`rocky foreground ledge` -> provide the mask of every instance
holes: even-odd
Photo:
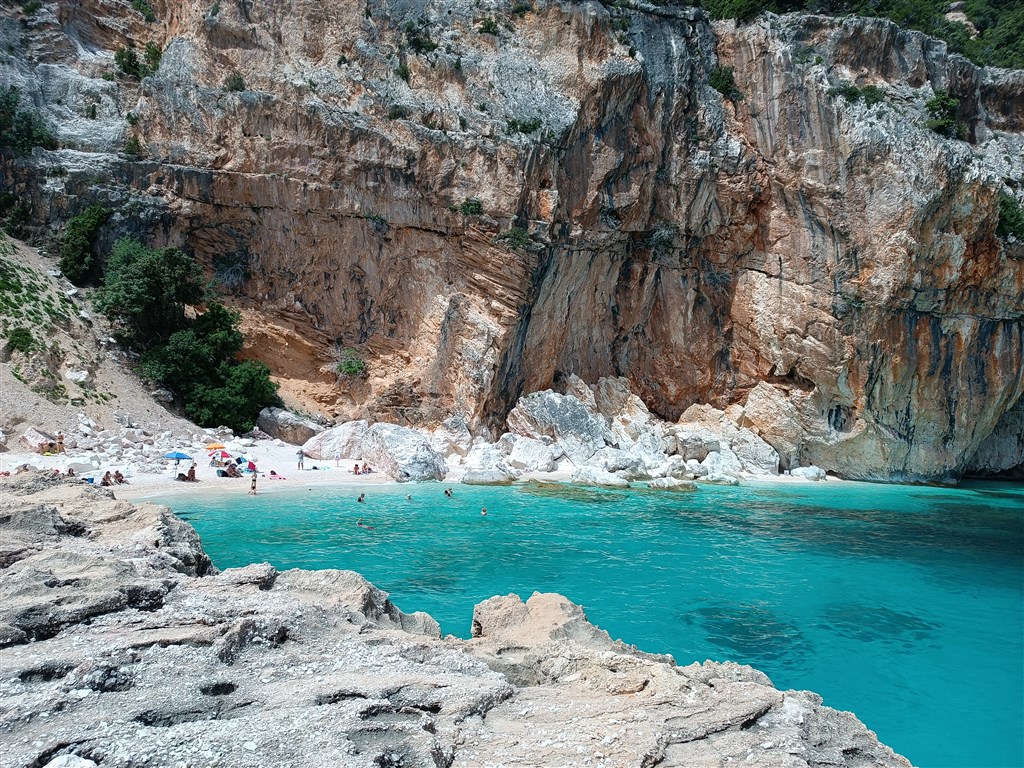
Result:
[[[557,594],[496,597],[476,606],[471,641],[440,637],[437,623],[424,613],[404,614],[362,577],[350,571],[278,571],[266,564],[217,572],[193,529],[163,507],[120,502],[106,489],[72,485],[51,475],[29,474],[2,481],[0,493],[0,765],[13,767],[168,766],[721,766],[909,766],[851,714],[829,709],[813,692],[777,691],[763,674],[747,666],[709,662],[677,668],[671,658],[641,653],[588,623],[581,609]]]

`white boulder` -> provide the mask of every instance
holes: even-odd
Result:
[[[367,420],[357,420],[348,422],[331,428],[308,439],[302,446],[303,452],[310,458],[321,460],[333,460],[338,453],[344,459],[363,459],[362,450],[362,442],[369,428]]]
[[[303,445],[313,437],[324,431],[324,427],[311,420],[300,416],[284,409],[273,407],[266,407],[260,413],[257,420],[257,427],[265,433],[273,437],[294,445]]]
[[[427,480],[443,480],[448,472],[444,457],[433,448],[426,436],[415,430],[393,424],[377,423],[368,428],[360,443],[363,460],[369,462],[375,470],[383,472],[393,479],[401,482]]]
[[[432,434],[431,440],[436,450],[447,458],[453,455],[466,456],[473,446],[473,437],[464,418],[458,415],[449,416]]]
[[[794,477],[800,477],[812,481],[822,481],[826,479],[826,474],[824,470],[814,465],[804,467],[798,467],[791,470],[790,475]]]
[[[508,456],[508,464],[515,469],[527,472],[551,472],[557,470],[557,463],[562,454],[561,449],[542,441],[526,437],[516,437]]]
[[[566,455],[578,464],[582,464],[596,452],[614,440],[604,419],[587,408],[583,402],[573,395],[564,395],[548,390],[524,395],[506,418],[508,429],[518,435],[538,440],[548,437],[559,443]]]
[[[600,468],[592,466],[586,466],[577,470],[571,477],[571,482],[576,484],[618,488],[625,488],[630,486],[629,482],[624,478]]]

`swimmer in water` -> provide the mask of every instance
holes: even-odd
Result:
[[[365,500],[365,494],[361,493],[358,498],[357,501],[362,504]]]
[[[368,525],[363,523],[362,518],[359,518],[357,522],[357,526],[362,527],[366,529],[373,530],[375,526]]]
[[[410,494],[406,496],[406,500],[409,501],[413,500],[412,499],[412,495]]]
[[[486,516],[487,514],[487,510],[485,506],[481,511],[481,516]]]

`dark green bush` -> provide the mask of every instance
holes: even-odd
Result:
[[[121,72],[131,77],[138,78],[142,77],[142,70],[143,66],[134,47],[122,47],[117,50],[114,57],[116,65]]]
[[[494,242],[498,243],[502,243],[512,250],[528,250],[534,244],[525,228],[514,226],[505,232],[495,236]]]
[[[29,329],[23,326],[17,326],[8,331],[8,342],[11,349],[20,351],[25,354],[31,353],[36,348],[36,342]]]
[[[829,89],[827,93],[831,97],[841,97],[851,104],[862,100],[869,108],[885,100],[885,92],[879,87],[874,85],[870,85],[860,88],[851,83],[845,83]]]
[[[499,31],[499,27],[497,21],[492,17],[486,17],[481,23],[478,31],[482,34],[498,35]]]
[[[143,51],[142,60],[133,46],[119,48],[115,53],[115,64],[121,72],[130,77],[139,79],[153,75],[157,72],[162,56],[162,49],[153,42],[148,42]]]
[[[193,258],[174,248],[152,249],[132,239],[121,239],[110,254],[104,285],[95,293],[96,308],[117,325],[120,335],[143,350],[141,370],[175,393],[182,401],[187,415],[202,426],[226,425],[239,432],[250,431],[260,410],[267,405],[278,403],[275,385],[269,380],[269,369],[261,363],[250,361],[236,362],[235,357],[242,348],[244,337],[240,330],[240,314],[215,301],[209,303],[205,312],[190,321],[185,314],[185,306],[198,304],[204,297],[202,270]]]
[[[507,132],[511,134],[514,133],[532,133],[538,130],[543,124],[541,118],[533,118],[526,120],[510,119],[507,120]]]
[[[130,156],[139,156],[142,151],[142,147],[138,138],[133,136],[126,140],[123,151],[126,154]]]
[[[402,63],[395,70],[395,74],[403,80],[409,83],[410,77],[410,70],[406,64]]]
[[[246,89],[244,79],[241,74],[237,72],[233,72],[224,80],[224,89],[230,92],[240,92]]]
[[[24,15],[31,16],[35,14],[42,6],[41,0],[29,0],[22,5],[21,9]]]
[[[422,18],[418,24],[412,21],[408,22],[405,27],[405,34],[409,48],[418,54],[426,54],[432,52],[438,48],[438,44],[431,38],[425,22]]]
[[[132,0],[132,5],[133,9],[140,13],[147,22],[151,23],[156,21],[156,16],[153,10],[147,1],[148,0]]]
[[[349,347],[342,349],[340,359],[336,367],[337,372],[343,375],[351,377],[363,376],[367,371],[367,366],[365,362],[354,348]]]
[[[409,115],[409,109],[402,105],[391,105],[388,110],[387,117],[392,120],[401,119],[406,119]]]
[[[203,272],[193,258],[174,248],[153,249],[133,239],[125,238],[116,242],[109,256],[103,286],[97,290],[94,299],[95,307],[126,332],[132,341],[144,347],[166,339],[173,333],[186,327],[185,306],[197,304],[203,297]]]
[[[709,73],[709,85],[728,99],[735,101],[743,98],[742,93],[735,84],[733,68],[717,66]]]
[[[956,138],[958,134],[957,114],[959,109],[959,100],[945,91],[935,91],[935,96],[926,102],[925,106],[931,118],[926,123],[926,127],[944,136]]]
[[[60,247],[60,269],[68,279],[77,285],[82,284],[94,270],[95,262],[93,251],[93,242],[100,228],[110,217],[112,211],[102,206],[94,205],[89,207],[82,213],[69,220]]]
[[[483,209],[481,201],[479,199],[470,197],[472,198],[467,198],[459,205],[459,210],[463,215],[472,216],[483,215]]]
[[[35,111],[18,109],[20,97],[17,87],[11,87],[0,88],[0,146],[8,147],[19,153],[28,153],[35,145],[50,150],[58,149],[58,143],[50,127]]]
[[[1012,236],[1020,242],[1024,242],[1024,210],[1015,196],[1004,192],[999,195],[999,220],[997,228],[997,235],[1003,238]]]

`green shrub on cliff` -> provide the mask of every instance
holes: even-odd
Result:
[[[935,92],[934,97],[928,100],[925,105],[930,117],[926,123],[926,127],[944,136],[955,138],[958,134],[957,116],[959,108],[959,99],[941,90]]]
[[[717,66],[709,73],[709,85],[724,96],[729,99],[734,101],[743,99],[743,95],[737,86],[734,79],[734,70],[730,67],[725,67]]]
[[[19,110],[20,93],[16,87],[0,88],[0,147],[7,147],[19,153],[29,153],[35,145],[54,151],[58,146],[56,138],[47,123],[34,110]]]
[[[111,210],[97,204],[89,207],[82,213],[69,220],[60,247],[60,269],[69,280],[77,285],[85,281],[95,269],[95,258],[93,252],[93,242],[100,228],[111,216]]]
[[[109,256],[103,285],[97,291],[94,298],[95,307],[118,326],[127,338],[144,347],[166,339],[173,333],[186,327],[185,306],[199,303],[203,296],[203,272],[192,257],[175,248],[152,249],[132,238],[123,238],[115,244]]]
[[[997,236],[1006,238],[1011,236],[1020,242],[1024,242],[1024,210],[1015,196],[1004,192],[1000,194],[999,203],[999,220],[997,228]]]
[[[146,0],[132,0],[131,4],[134,10],[135,10],[142,15],[146,22],[152,23],[156,21],[156,16],[152,8]]]
[[[141,370],[174,392],[183,403],[186,415],[203,426],[226,425],[239,432],[250,431],[261,408],[277,403],[276,386],[269,380],[269,369],[260,362],[234,360],[245,340],[240,328],[240,314],[216,301],[209,301],[206,311],[192,319],[186,317],[185,306],[194,306],[204,299],[203,272],[194,259],[176,248],[152,249],[133,239],[121,239],[110,254],[104,285],[96,291],[95,306],[119,328],[120,335],[143,351]]]
[[[367,371],[367,366],[365,362],[354,348],[348,347],[341,350],[340,359],[336,366],[337,372],[345,376],[352,377],[363,376]]]
[[[237,72],[233,72],[224,80],[224,89],[230,92],[240,92],[245,90],[246,86],[243,78],[241,74]]]
[[[145,46],[141,60],[134,46],[122,47],[115,52],[115,63],[120,71],[131,78],[141,79],[157,73],[162,56],[162,49],[153,42],[148,42]]]

